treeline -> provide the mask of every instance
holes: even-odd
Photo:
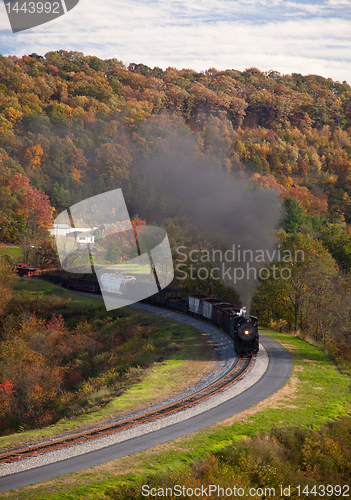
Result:
[[[280,232],[280,251],[289,250],[293,255],[292,261],[287,262],[283,259],[267,267],[270,271],[269,278],[261,281],[261,285],[253,300],[255,311],[260,318],[261,322],[286,332],[293,331],[314,341],[323,346],[333,358],[346,372],[351,373],[351,334],[350,330],[351,314],[351,275],[343,271],[327,249],[334,241],[334,230],[325,229],[321,234],[320,238],[314,238],[307,234]],[[280,270],[285,279],[275,279],[274,275],[280,277]]]
[[[300,74],[282,75],[275,71],[264,73],[257,69],[217,71],[213,69],[200,73],[190,70],[150,68],[142,64],[130,64],[127,68],[117,59],[102,60],[96,57],[61,50],[47,53],[44,57],[34,54],[20,58],[13,56],[0,58],[0,143],[3,168],[2,183],[8,182],[10,173],[19,173],[28,177],[33,185],[45,192],[58,212],[75,202],[113,187],[123,187],[130,211],[148,218],[151,214],[144,202],[152,192],[149,186],[144,194],[138,183],[143,164],[160,150],[164,138],[172,131],[196,141],[199,154],[209,156],[215,167],[233,172],[244,171],[262,185],[278,184],[277,189],[298,199],[306,213],[325,215],[335,221],[348,220],[351,214],[350,185],[351,159],[351,87],[345,82],[341,83],[315,75],[304,76]],[[165,201],[159,200],[160,213]]]

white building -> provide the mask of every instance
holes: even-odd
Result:
[[[50,230],[50,234],[57,239],[58,238],[66,237],[70,238],[74,237],[76,245],[82,247],[87,245],[94,246],[95,236],[91,233],[97,229],[97,227],[89,228],[73,228],[66,224],[54,224]]]

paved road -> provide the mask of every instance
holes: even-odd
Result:
[[[255,384],[245,391],[229,400],[201,414],[159,430],[116,444],[78,456],[66,459],[55,463],[5,476],[0,478],[0,492],[47,480],[52,478],[98,465],[153,447],[159,444],[196,431],[216,423],[234,415],[248,408],[276,392],[288,379],[292,370],[292,363],[291,358],[287,351],[279,344],[265,335],[261,334],[259,339],[267,351],[269,358],[269,362],[266,372]]]

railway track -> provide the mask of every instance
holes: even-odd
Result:
[[[239,358],[235,366],[226,374],[214,383],[199,391],[185,398],[155,410],[145,413],[141,415],[91,430],[37,445],[0,454],[0,463],[11,463],[19,460],[81,443],[90,440],[98,438],[115,432],[124,430],[140,424],[150,422],[156,419],[163,417],[190,407],[208,398],[225,389],[230,385],[241,378],[249,368],[251,366],[253,358]]]

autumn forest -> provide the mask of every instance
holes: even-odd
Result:
[[[130,215],[135,219],[166,228],[173,252],[184,243],[189,250],[214,246],[211,236],[193,226],[182,203],[169,187],[160,191],[143,167],[155,160],[171,169],[178,162],[202,163],[233,178],[246,181],[253,192],[267,188],[276,192],[282,204],[279,227],[275,228],[275,238],[282,249],[302,249],[306,259],[291,265],[290,280],[263,280],[253,299],[253,310],[262,323],[286,332],[297,332],[322,345],[344,370],[351,370],[351,89],[350,84],[315,75],[284,75],[272,70],[265,73],[256,68],[219,71],[213,68],[200,73],[187,69],[149,67],[143,64],[132,63],[127,67],[117,59],[102,60],[96,57],[62,50],[41,55],[0,57],[0,242],[21,246],[26,261],[50,270],[58,266],[55,250],[48,231],[56,215],[78,201],[115,188],[122,188]],[[63,340],[68,330],[61,317],[47,317],[44,313],[42,318],[31,319],[21,328],[24,337],[36,328],[42,337],[49,331],[48,350],[61,341],[63,359],[68,348],[80,355],[79,346]],[[176,276],[172,286],[239,301],[235,291],[222,282],[203,280],[181,280]],[[1,260],[1,282],[0,314],[4,317],[14,312],[19,299],[10,297],[13,281],[7,270],[13,263],[10,258]],[[101,353],[107,349],[108,339],[98,340],[96,332],[72,323],[81,337],[89,340],[92,350]],[[13,418],[33,426],[35,420],[29,409],[26,415],[21,415],[19,405]],[[48,401],[39,415],[43,423],[54,421],[62,412],[46,416],[44,409],[50,406]],[[11,395],[12,386],[5,387],[7,374],[3,371],[0,375],[3,394]],[[66,372],[67,388],[78,388],[73,372]],[[48,388],[60,369],[59,362],[45,383]],[[1,357],[10,349],[8,341],[2,340]],[[36,310],[43,311],[47,308],[41,303]]]

